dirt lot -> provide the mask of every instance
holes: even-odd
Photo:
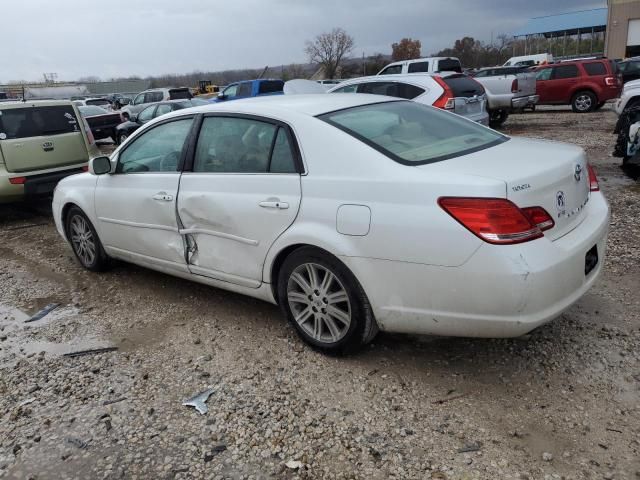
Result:
[[[274,306],[121,263],[99,276],[83,271],[56,232],[46,206],[0,208],[0,478],[33,479],[337,478],[526,479],[640,479],[640,214],[640,187],[618,170],[619,159],[612,159],[614,113],[607,109],[581,116],[566,110],[548,110],[511,117],[504,130],[510,134],[573,142],[585,147],[612,207],[610,249],[604,274],[594,289],[559,319],[520,339],[488,340],[420,337],[382,334],[361,354],[346,358],[324,357],[303,345]],[[183,400],[209,387],[213,388],[206,416],[180,404]],[[104,346],[119,346],[116,352],[70,358],[61,353]],[[24,325],[23,320],[53,301],[62,306],[39,322]]]

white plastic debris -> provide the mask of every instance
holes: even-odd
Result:
[[[214,391],[211,387],[210,389],[204,391],[187,400],[182,403],[183,406],[189,406],[193,407],[202,415],[207,414],[208,410],[206,403],[209,398]]]
[[[286,467],[290,468],[291,469],[300,469],[303,467],[303,463],[301,461],[291,460],[285,463]]]

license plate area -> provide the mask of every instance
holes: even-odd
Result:
[[[585,260],[585,275],[588,275],[597,265],[599,260],[598,256],[597,245],[595,245],[586,253]]]

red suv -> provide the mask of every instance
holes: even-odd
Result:
[[[536,93],[540,98],[538,104],[571,105],[574,112],[581,113],[589,112],[602,107],[607,100],[618,97],[622,87],[622,79],[614,62],[606,59],[564,62],[542,66],[535,69],[536,75]]]

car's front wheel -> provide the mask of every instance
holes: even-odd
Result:
[[[117,134],[117,143],[120,145],[124,143],[128,137],[128,134],[124,132],[120,132],[122,133]]]
[[[102,245],[95,229],[88,218],[80,208],[73,206],[67,214],[65,225],[68,240],[76,257],[83,267],[88,270],[96,272],[105,270],[108,265],[108,257]]]
[[[378,330],[369,302],[361,286],[355,277],[343,263],[335,257],[319,249],[311,247],[303,247],[290,254],[281,267],[278,278],[278,299],[283,312],[305,342],[322,351],[336,353],[347,353],[371,341],[375,336]]]

